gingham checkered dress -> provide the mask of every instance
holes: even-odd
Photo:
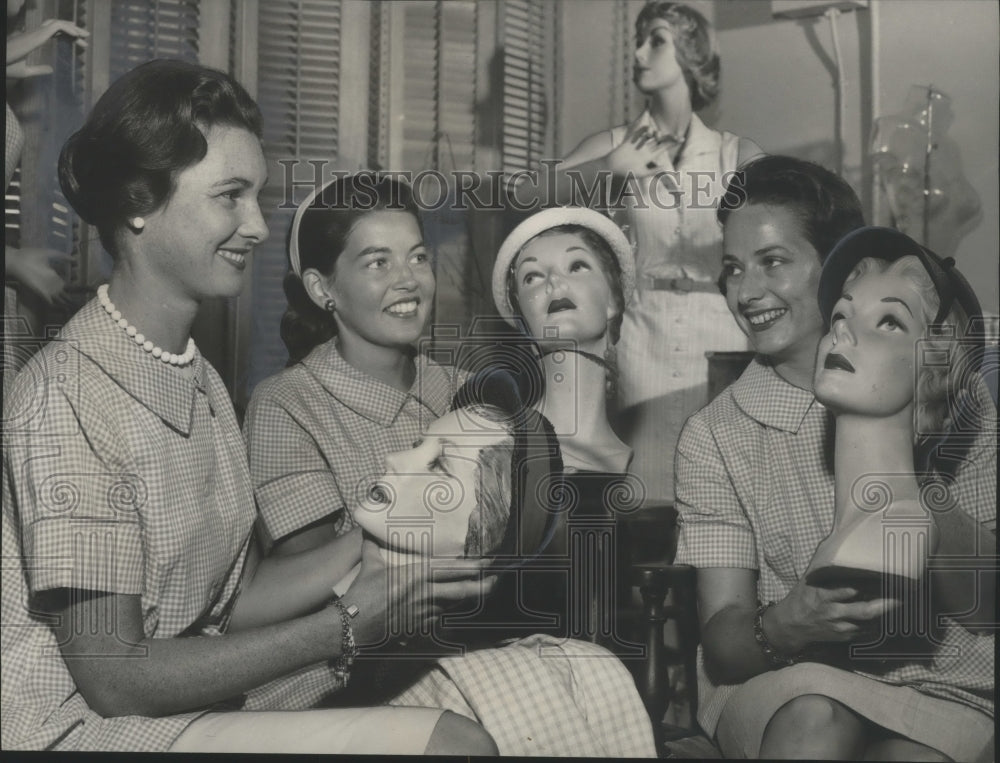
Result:
[[[244,428],[250,460],[250,470],[264,530],[272,541],[334,513],[340,534],[354,527],[352,513],[372,477],[384,474],[383,459],[388,453],[408,449],[430,423],[447,412],[459,379],[458,375],[418,354],[416,379],[409,392],[401,392],[368,376],[346,362],[331,341],[317,347],[301,362],[261,382],[254,391],[247,412]]]
[[[5,409],[3,465],[3,552],[2,737],[4,749],[165,750],[198,713],[159,718],[123,717],[104,719],[91,710],[73,683],[46,617],[30,609],[31,593],[65,587],[140,595],[145,636],[162,639],[190,633],[216,634],[223,629],[237,590],[255,514],[243,442],[226,389],[212,367],[199,356],[194,362],[195,379],[189,381],[136,346],[93,300],[18,375]]]
[[[276,539],[332,513],[338,512],[338,532],[344,533],[354,524],[350,514],[362,489],[383,472],[383,459],[387,453],[409,448],[429,424],[447,411],[461,376],[418,356],[416,382],[407,394],[386,386],[348,365],[330,341],[314,350],[304,361],[262,382],[253,393],[245,424],[252,475],[261,515],[269,535]],[[654,756],[655,752],[649,719],[630,675],[618,659],[604,649],[584,642],[533,636],[501,647],[474,651],[460,657],[446,657],[389,704],[445,708],[479,721],[494,736],[503,755],[568,755],[614,757]]]
[[[677,496],[680,530],[676,561],[700,567],[740,568],[758,570],[757,594],[761,601],[780,601],[804,573],[819,542],[831,531],[834,515],[834,486],[830,445],[832,418],[811,393],[786,383],[758,357],[736,382],[686,423],[676,453]],[[946,618],[946,636],[933,660],[907,663],[870,678],[892,684],[906,685],[932,696],[957,701],[992,716],[994,704],[994,636],[975,635]],[[983,524],[996,523],[996,450],[984,440],[952,487],[957,505]],[[737,686],[713,686],[704,671],[699,669],[700,725],[712,735],[723,708]],[[956,648],[955,657],[944,656]]]

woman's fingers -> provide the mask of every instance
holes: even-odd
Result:
[[[820,593],[821,597],[830,601],[848,601],[854,599],[858,593],[858,589],[851,587],[842,587],[838,588],[816,588]]]
[[[496,577],[491,577],[483,579],[463,580],[432,584],[430,600],[438,602],[458,602],[469,599],[484,597],[490,593],[496,584]]]
[[[71,37],[77,38],[77,42],[80,47],[87,47],[87,43],[82,38],[89,37],[89,32],[68,20],[62,19],[49,19],[42,22],[41,26],[50,37],[61,33]]]
[[[434,581],[445,581],[480,576],[483,570],[488,569],[492,562],[490,558],[478,558],[476,559],[459,559],[432,563],[430,573]]]
[[[648,126],[643,124],[642,123],[644,114],[639,114],[627,128],[625,140],[630,141],[634,139],[636,135],[643,131],[648,131]]]

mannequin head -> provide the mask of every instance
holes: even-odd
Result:
[[[563,472],[557,439],[550,423],[525,403],[524,381],[506,369],[492,368],[473,373],[456,394],[450,412],[431,423],[410,449],[386,456],[384,473],[372,482],[354,515],[357,522],[386,546],[402,552],[446,557],[511,556],[517,558],[533,556],[549,543],[556,511],[549,503],[558,492],[550,482]]]
[[[635,82],[640,91],[647,93],[664,86],[664,78],[676,67],[686,83],[693,111],[697,111],[711,104],[718,96],[720,89],[720,59],[714,31],[706,18],[695,9],[683,4],[661,0],[655,0],[646,4],[639,12],[636,22]],[[661,51],[671,54],[671,58],[661,63],[657,59]]]
[[[820,344],[815,383],[816,397],[835,410],[873,416],[890,415],[908,405],[913,406],[915,437],[944,430],[956,398],[975,380],[982,340],[970,332],[970,319],[982,315],[975,294],[950,260],[943,260],[902,233],[891,229],[871,227],[852,232],[837,244],[824,266],[819,289],[820,309],[830,329]]]
[[[851,413],[875,417],[891,416],[912,406],[914,398],[917,342],[927,335],[927,328],[939,304],[931,282],[919,261],[913,257],[904,257],[892,263],[872,258],[862,259],[847,278],[841,297],[834,306],[829,331],[820,342],[815,382],[816,398],[838,413]]]
[[[355,513],[356,522],[384,545],[397,550],[440,557],[483,556],[495,551],[504,537],[511,504],[511,461],[514,439],[510,421],[500,409],[491,406],[477,405],[452,411],[433,422],[412,448],[390,454],[385,458],[385,471]]]
[[[594,210],[566,207],[548,209],[534,214],[515,228],[501,246],[493,271],[493,292],[498,311],[512,325],[523,325],[533,339],[541,344],[575,342],[579,348],[591,351],[617,342],[624,308],[634,288],[635,279],[630,246],[624,234],[613,221]]]

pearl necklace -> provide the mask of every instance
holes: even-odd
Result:
[[[194,359],[196,348],[193,338],[189,337],[185,352],[179,355],[165,351],[148,340],[132,325],[125,319],[108,296],[108,284],[103,284],[97,288],[97,296],[102,307],[115,323],[140,347],[146,352],[163,362],[173,366],[184,367],[190,364]]]

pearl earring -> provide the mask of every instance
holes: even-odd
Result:
[[[136,230],[140,230],[144,229],[145,221],[143,217],[138,216],[133,218],[130,222],[131,227]]]
[[[336,303],[332,298],[328,298],[324,304],[324,310],[330,313],[334,313],[336,310]]]

